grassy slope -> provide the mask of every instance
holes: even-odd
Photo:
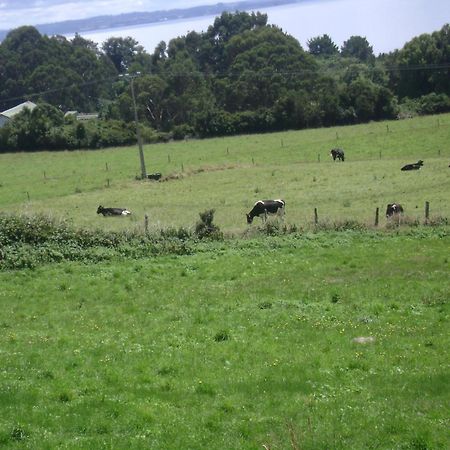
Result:
[[[423,217],[424,201],[431,201],[431,213],[450,216],[448,197],[450,192],[449,163],[450,114],[403,121],[377,123],[355,126],[183,142],[146,146],[145,153],[148,172],[160,171],[165,175],[181,174],[184,178],[163,183],[140,182],[133,179],[139,172],[138,152],[135,147],[87,152],[15,154],[0,155],[0,163],[3,169],[0,181],[0,206],[3,211],[26,212],[44,212],[71,220],[78,226],[117,229],[142,227],[144,214],[149,214],[151,227],[190,226],[197,220],[199,212],[209,208],[216,208],[216,222],[225,231],[238,232],[245,229],[245,214],[257,199],[283,197],[287,203],[287,221],[301,226],[311,221],[316,206],[321,220],[354,219],[372,224],[376,206],[383,214],[387,202],[402,202],[410,218]],[[99,203],[108,206],[122,206],[133,210],[134,216],[127,220],[105,220],[94,213]],[[347,161],[343,164],[332,162],[328,154],[332,146],[341,146],[346,150]],[[422,171],[405,173],[399,170],[402,164],[424,159],[425,165]]]
[[[273,450],[290,448],[313,449],[426,449],[448,448],[449,361],[448,308],[449,239],[438,229],[421,229],[402,234],[356,233],[316,234],[205,244],[194,255],[92,265],[62,264],[21,272],[1,273],[0,346],[0,443],[9,448],[256,449],[265,444]],[[357,336],[373,336],[376,342],[364,345],[351,342]]]

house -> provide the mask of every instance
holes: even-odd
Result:
[[[80,113],[77,111],[67,111],[64,115],[64,117],[75,117],[77,121],[84,121],[89,120],[98,119],[99,115],[98,113]]]
[[[17,114],[21,112],[26,108],[32,110],[37,106],[35,103],[28,101],[24,102],[0,113],[0,128],[2,127],[8,122]]]

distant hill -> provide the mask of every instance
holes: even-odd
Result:
[[[120,28],[152,23],[161,23],[175,20],[188,19],[198,17],[214,15],[219,15],[225,11],[232,12],[237,10],[241,11],[265,7],[285,5],[286,4],[299,3],[306,0],[248,0],[229,3],[218,3],[214,5],[207,5],[194,7],[183,9],[177,9],[146,12],[135,12],[117,15],[107,15],[94,17],[85,19],[71,20],[53,23],[35,25],[41,34],[52,35],[61,35],[70,34],[107,29]],[[4,39],[10,30],[0,30],[0,41]]]

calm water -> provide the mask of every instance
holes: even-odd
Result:
[[[339,47],[352,35],[365,36],[374,49],[375,54],[391,51],[402,46],[414,36],[439,30],[446,23],[450,23],[450,0],[318,0],[309,2],[269,8],[262,8],[257,10],[268,15],[268,23],[277,25],[287,33],[295,37],[305,49],[308,39],[327,33]],[[204,32],[214,21],[215,16],[206,16],[201,18],[168,22],[160,24],[151,24],[93,32],[81,33],[82,36],[100,44],[111,36],[120,37],[130,36],[137,40],[149,53],[153,52],[156,45],[163,40],[167,43],[173,38],[184,35],[190,31]]]

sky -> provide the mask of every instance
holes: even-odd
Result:
[[[259,11],[268,13],[269,24],[275,24],[294,37],[306,48],[308,39],[327,33],[339,47],[350,36],[357,35],[366,37],[373,47],[375,54],[392,51],[403,46],[406,42],[423,33],[431,33],[439,29],[446,23],[450,23],[450,0],[298,0],[300,3],[272,8],[258,8]],[[227,2],[235,0],[64,0],[0,0],[0,29],[4,30],[16,28],[23,25],[35,25],[105,15],[112,15],[130,12],[164,10]],[[112,36],[132,36],[149,52],[153,52],[156,45],[162,40],[168,41],[173,38],[184,35],[189,31],[205,31],[215,18],[206,17],[172,23],[157,24],[150,27],[146,26],[121,30],[102,30],[81,35],[100,44]]]

